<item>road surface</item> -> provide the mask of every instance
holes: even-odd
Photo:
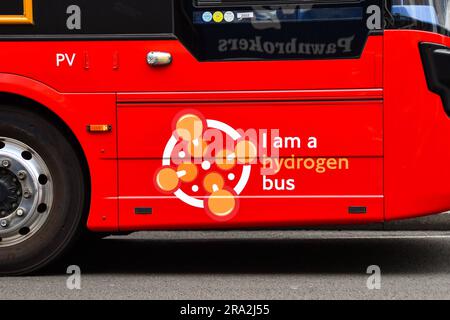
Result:
[[[415,299],[450,298],[450,230],[428,231],[305,231],[201,232],[143,232],[124,237],[111,237],[76,250],[56,267],[46,273],[31,277],[0,278],[0,296],[4,299],[232,299],[389,299],[411,298]],[[81,290],[69,290],[66,283],[69,276],[65,273],[68,265],[78,265],[81,270]],[[380,266],[381,272],[381,290],[371,290],[367,288],[367,268],[372,265]],[[441,223],[436,229],[442,229]]]

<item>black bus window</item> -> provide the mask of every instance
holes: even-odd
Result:
[[[391,8],[391,13],[395,21],[395,27],[402,28],[421,29],[434,32],[446,34],[450,34],[450,0],[392,0]]]

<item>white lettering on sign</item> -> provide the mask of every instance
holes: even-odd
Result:
[[[69,67],[72,67],[74,63],[76,56],[75,52],[71,55],[70,55],[66,53],[57,53],[56,56],[56,66],[59,67],[63,64],[66,63],[67,63]]]
[[[254,12],[239,12],[238,14],[237,12],[237,16],[238,20],[249,19],[254,18]]]

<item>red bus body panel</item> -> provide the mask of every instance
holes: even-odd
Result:
[[[450,171],[445,169],[450,159],[450,121],[444,112],[440,98],[427,89],[418,47],[419,42],[426,41],[450,45],[448,38],[424,32],[402,31],[385,31],[384,35],[370,36],[360,59],[238,62],[198,62],[178,40],[100,41],[73,41],[0,42],[0,92],[8,92],[29,98],[47,107],[64,121],[78,139],[88,163],[91,177],[91,202],[88,226],[93,231],[124,231],[162,229],[263,227],[368,223],[436,213],[450,208],[450,189],[444,185],[450,179]],[[316,149],[280,149],[280,158],[344,158],[349,160],[349,170],[323,172],[286,170],[271,178],[282,180],[295,179],[296,189],[288,191],[263,191],[260,167],[254,166],[247,185],[239,197],[239,212],[228,222],[214,220],[201,209],[189,206],[172,195],[163,194],[156,189],[153,179],[162,164],[163,151],[172,133],[171,126],[176,116],[186,110],[196,110],[207,118],[221,121],[236,129],[279,129],[284,137],[316,137],[320,143]],[[173,54],[173,64],[163,68],[150,68],[145,60],[148,51],[164,51]],[[87,124],[111,124],[113,129],[111,133],[91,134],[86,131]],[[56,66],[56,53],[65,53],[74,58],[73,66],[66,65]],[[152,208],[152,215],[135,214],[136,208]],[[350,214],[350,207],[365,208],[366,213]]]
[[[21,76],[10,74],[0,74],[0,92],[6,92],[29,98],[48,108],[60,117],[72,131],[79,142],[89,165],[89,172],[91,179],[91,196],[89,220],[89,225],[93,225],[95,230],[104,231],[118,230],[118,200],[114,198],[118,193],[117,164],[117,146],[115,134],[93,136],[86,131],[86,123],[116,123],[116,96],[112,94],[63,94],[35,80]]]
[[[383,37],[370,37],[361,59],[302,61],[259,61],[237,62],[198,62],[178,40],[114,41],[101,41],[33,42],[30,54],[30,42],[0,42],[1,73],[19,74],[39,81],[62,93],[145,92],[250,91],[283,90],[356,89],[381,88],[382,80],[382,55]],[[158,51],[171,52],[174,62],[166,68],[150,68],[145,58],[150,51]],[[67,63],[56,66],[56,53],[67,53],[70,58],[75,57],[72,68]]]
[[[158,103],[148,104],[120,104],[118,116],[120,129],[119,138],[120,210],[121,214],[120,225],[127,230],[135,228],[137,219],[141,228],[152,228],[156,220],[161,228],[179,227],[184,228],[192,227],[267,226],[332,223],[352,223],[368,221],[383,221],[383,190],[382,181],[383,163],[382,104],[376,101],[363,102],[355,101],[340,102],[287,102],[215,103],[209,102],[201,104],[185,103],[167,105]],[[150,179],[136,179],[137,171],[141,177],[152,177],[161,165],[161,155],[167,141],[164,137],[171,137],[171,120],[184,109],[194,108],[213,119],[220,119],[235,128],[247,128],[269,129],[281,124],[281,134],[288,137],[300,136],[304,141],[313,132],[322,145],[316,150],[285,148],[280,150],[280,158],[290,157],[294,154],[298,157],[349,157],[351,169],[346,171],[327,172],[320,174],[313,171],[285,170],[270,179],[284,181],[292,178],[296,180],[295,191],[262,190],[263,178],[256,164],[249,182],[241,196],[239,212],[235,218],[225,224],[215,222],[196,208],[191,208],[176,199],[159,199],[160,193],[151,183]],[[369,209],[367,215],[348,215],[349,206],[365,206]],[[134,208],[141,206],[154,208],[152,216],[134,215]],[[155,114],[159,115],[157,120],[149,124],[149,120]],[[192,185],[200,185],[202,181],[194,181]]]
[[[448,167],[450,160],[450,120],[444,111],[441,98],[428,90],[418,47],[420,42],[430,42],[450,46],[450,38],[426,32],[406,31],[385,31],[385,81],[384,85],[385,99],[385,177],[386,219],[390,220],[420,216],[447,211],[450,207],[450,189],[448,185],[450,174]]]

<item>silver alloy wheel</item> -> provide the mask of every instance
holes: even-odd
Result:
[[[16,245],[28,239],[42,227],[47,219],[53,203],[53,184],[50,173],[47,166],[38,153],[25,144],[14,139],[4,137],[0,137],[0,248],[3,247]]]

